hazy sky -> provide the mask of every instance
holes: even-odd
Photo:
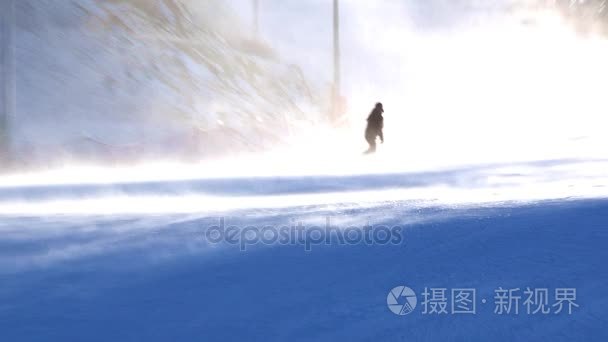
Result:
[[[453,29],[461,24],[470,22],[477,11],[470,11],[472,1],[467,1],[469,9],[460,0],[381,0],[377,1],[357,0],[341,0],[341,37],[343,88],[346,95],[355,93],[353,87],[361,88],[370,83],[379,84],[401,83],[404,77],[402,67],[404,60],[404,53],[413,34],[423,32],[434,32]],[[332,0],[258,0],[260,8],[260,33],[263,39],[271,43],[285,60],[299,65],[303,68],[309,79],[322,86],[327,84],[332,78]],[[252,23],[253,0],[235,0],[230,3],[246,22]],[[490,3],[496,6],[509,0],[484,1],[484,7],[491,8]]]
[[[522,7],[506,11],[511,0],[341,0],[342,93],[347,97],[349,112],[355,123],[364,125],[364,118],[375,101],[384,101],[389,131],[393,128],[392,136],[403,134],[418,144],[426,139],[431,144],[439,137],[453,136],[453,142],[466,140],[477,149],[480,141],[500,140],[506,144],[513,144],[512,134],[534,138],[551,118],[553,134],[587,132],[598,115],[600,96],[591,88],[574,88],[567,85],[592,83],[600,79],[602,60],[608,53],[603,42],[579,38],[553,11],[535,11]],[[326,85],[332,80],[332,0],[259,0],[261,35],[274,46],[285,60],[302,66],[309,79],[320,85]],[[252,0],[236,0],[231,3],[246,21],[251,22]],[[575,113],[589,119],[576,121],[579,127],[574,130],[572,118]],[[575,69],[563,67],[574,63],[580,66]],[[523,25],[530,18],[538,24]]]

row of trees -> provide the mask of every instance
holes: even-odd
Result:
[[[549,4],[555,6],[570,23],[581,33],[586,34],[594,32],[598,32],[608,36],[608,0],[549,0]]]

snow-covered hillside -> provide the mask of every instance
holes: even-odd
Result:
[[[207,156],[248,149],[259,150],[275,142],[299,125],[321,120],[318,99],[298,68],[281,62],[270,46],[252,36],[251,31],[222,1],[213,0],[199,1],[183,0],[99,1],[95,0],[73,1],[28,0],[17,2],[17,26],[18,96],[17,115],[13,127],[15,154],[21,163],[73,159],[83,160],[92,159],[129,161],[153,156],[162,157]]]
[[[606,313],[608,217],[606,161],[547,160],[521,164],[475,166],[448,170],[375,175],[200,179],[187,181],[105,184],[1,186],[0,197],[0,332],[4,341],[165,341],[169,340],[328,341],[605,341],[608,336]],[[290,234],[297,231],[297,225],[325,227],[328,218],[334,234],[381,231],[381,226],[401,228],[401,238],[390,242],[333,239],[328,244],[312,233],[288,242],[251,240],[242,248],[227,237],[218,242],[212,233],[222,221],[246,242],[253,229],[282,229]],[[387,305],[387,296],[396,286],[408,286],[418,295],[416,310],[405,316],[394,315]],[[475,314],[453,314],[451,307],[452,289],[476,289]],[[424,288],[446,288],[446,314],[424,314]],[[549,313],[526,313],[526,288],[547,289]],[[498,289],[519,289],[509,313],[497,314]],[[557,312],[555,289],[576,289],[575,307]]]
[[[19,169],[4,172],[0,164],[0,342],[41,341],[580,341],[608,342],[608,171],[608,136],[605,132],[606,41],[598,37],[579,38],[553,11],[532,11],[535,22],[510,12],[511,3],[529,3],[523,0],[498,0],[486,10],[486,0],[342,1],[344,93],[348,98],[348,125],[338,128],[322,125],[326,98],[307,81],[309,75],[324,78],[329,48],[316,38],[328,36],[321,26],[331,29],[331,1],[265,0],[265,30],[275,30],[274,47],[254,38],[249,27],[234,15],[226,0],[17,0],[18,111],[11,131]],[[379,98],[385,104],[385,142],[374,155],[363,155],[365,117]],[[250,12],[252,1],[239,0],[241,14]],[[305,29],[296,24],[295,18],[310,20]],[[311,32],[302,43],[301,32]]]

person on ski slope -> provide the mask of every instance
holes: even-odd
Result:
[[[384,138],[383,131],[384,121],[383,114],[384,112],[382,103],[377,103],[367,119],[367,126],[365,132],[365,138],[369,145],[369,149],[365,153],[367,154],[376,152],[376,142],[378,136],[380,139],[381,143],[384,143]]]

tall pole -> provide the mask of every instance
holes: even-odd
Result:
[[[255,38],[258,38],[259,34],[259,0],[253,0],[253,25]]]
[[[14,0],[5,0],[0,8],[2,13],[0,15],[2,22],[0,25],[0,34],[1,38],[0,43],[0,86],[1,90],[0,97],[0,169],[6,166],[11,160],[11,121],[15,115],[16,99],[16,75],[15,52],[15,4]]]
[[[332,119],[336,120],[339,114],[339,107],[341,88],[340,59],[340,25],[339,0],[333,0],[333,31],[334,63],[334,78],[332,90]]]

